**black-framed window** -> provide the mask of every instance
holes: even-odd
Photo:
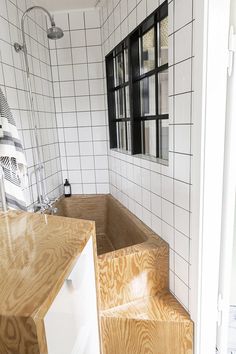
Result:
[[[110,141],[110,148],[118,148],[129,152],[132,154],[142,154],[163,159],[168,161],[168,46],[168,5],[166,1],[140,25],[123,41],[106,56],[107,87]]]

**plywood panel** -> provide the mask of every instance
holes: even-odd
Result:
[[[142,224],[137,224],[138,219],[125,208],[117,201],[109,195],[108,202],[107,227],[107,234],[113,245],[116,250],[136,244],[141,243],[147,240],[146,234],[140,226]]]
[[[103,335],[102,339],[103,347],[103,354],[182,354],[193,354],[192,343],[192,323],[173,323],[140,320],[119,318],[101,318],[101,326]]]
[[[40,354],[39,344],[38,342],[36,326],[34,322],[31,318],[27,317],[20,317],[0,316],[0,354],[18,354],[22,353],[27,354]]]
[[[97,245],[97,252],[98,256],[100,255],[109,253],[115,251],[114,247],[111,242],[109,238],[108,238],[106,234],[98,234],[96,235]]]
[[[99,245],[99,254],[100,254],[122,249],[128,247],[147,241],[148,235],[154,233],[122,205],[110,195],[74,195],[69,198],[62,198],[54,205],[58,208],[57,215],[68,217],[95,221],[97,238],[97,242]],[[102,240],[99,238],[103,238],[105,243],[103,247]]]
[[[100,286],[101,335],[103,344],[103,354],[192,354],[193,336],[193,325],[187,313],[174,297],[168,292],[169,249],[167,244],[149,228],[110,195],[104,196],[90,196],[89,200],[84,197],[79,196],[63,201],[64,205],[62,212],[67,216],[82,217],[95,220],[97,227],[98,253],[98,278]]]
[[[125,303],[148,296],[148,295],[153,296],[160,290],[167,289],[169,281],[168,274],[168,248],[166,244],[165,246],[153,249],[127,255],[121,257],[108,259],[105,261],[99,259],[99,278],[101,302],[101,309],[106,309],[112,307],[118,306]]]
[[[174,297],[169,292],[164,292],[153,297],[151,297],[102,312],[101,319],[103,350],[103,354],[188,354],[193,354],[193,324],[187,313]]]
[[[47,353],[44,327],[42,322],[45,315],[65,280],[66,276],[70,273],[77,259],[90,237],[93,237],[94,248],[96,251],[95,230],[95,222],[37,214],[11,211],[6,214],[0,213],[0,312],[0,353],[7,354],[30,354]]]
[[[88,220],[92,220],[95,221],[96,227],[96,234],[106,234],[106,227],[107,221],[106,223],[107,207],[107,199],[105,195],[74,195],[68,198],[62,198],[54,204],[58,209],[57,215],[73,218]]]

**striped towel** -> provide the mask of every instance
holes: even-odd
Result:
[[[10,209],[17,209],[26,210],[26,203],[24,199],[22,188],[22,179],[25,174],[26,176],[26,162],[24,153],[22,145],[20,141],[14,118],[13,117],[8,104],[4,95],[0,87],[0,164],[2,167],[4,175],[4,184],[6,195],[6,200],[7,204]]]

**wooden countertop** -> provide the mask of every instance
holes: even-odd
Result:
[[[11,317],[18,318],[30,318],[34,321],[39,318],[43,318],[64,282],[66,277],[72,269],[79,255],[82,251],[90,237],[95,235],[95,227],[94,222],[67,218],[22,212],[9,212],[6,214],[0,213],[0,318],[7,318]]]

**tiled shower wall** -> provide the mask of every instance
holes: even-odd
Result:
[[[189,311],[191,292],[190,286],[191,268],[191,234],[190,230],[191,214],[191,192],[192,188],[191,181],[191,133],[193,126],[191,115],[193,90],[192,75],[193,48],[192,36],[194,19],[193,18],[193,7],[192,0],[171,0],[169,4],[169,114],[169,165],[167,166],[138,157],[126,155],[114,150],[109,152],[110,187],[111,193],[129,209],[170,244],[170,289]],[[103,56],[107,54],[138,25],[159,6],[159,2],[151,0],[109,0],[103,3],[101,14],[101,20]]]
[[[106,100],[104,88],[104,74],[101,41],[101,34],[99,10],[89,10],[85,11],[74,11],[67,13],[55,13],[55,22],[64,29],[64,37],[60,41],[50,42],[50,50],[57,121],[59,136],[63,179],[68,178],[72,186],[72,193],[78,194],[83,193],[109,193],[109,185],[108,160],[107,153],[108,137],[106,113]]]
[[[37,199],[34,170],[35,139],[32,133],[32,127],[30,121],[30,114],[27,83],[23,58],[23,53],[18,54],[14,51],[13,42],[22,42],[20,27],[20,20],[23,13],[33,3],[23,0],[0,0],[0,86],[6,96],[16,122],[25,151],[28,167],[28,183],[25,184],[25,195],[29,208]],[[61,168],[59,154],[58,136],[57,132],[54,101],[53,96],[52,81],[48,41],[45,29],[45,16],[38,12],[32,12],[26,23],[26,35],[31,75],[31,83],[34,95],[34,105],[36,112],[36,122],[39,128],[39,132],[40,148],[45,167],[46,180],[47,190],[50,197],[55,198],[61,194]]]

